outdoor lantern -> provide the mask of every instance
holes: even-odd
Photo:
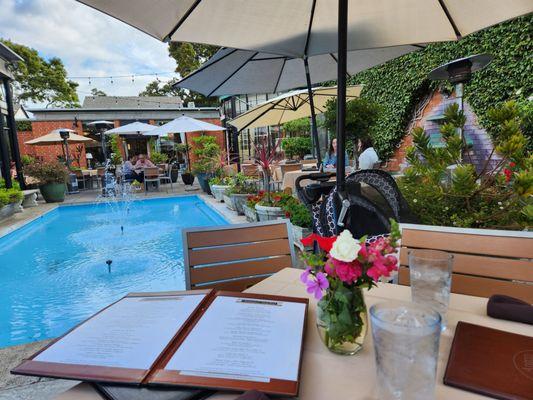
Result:
[[[86,158],[88,162],[88,168],[91,169],[91,161],[93,158],[93,157],[92,153],[86,153]]]
[[[470,81],[473,73],[486,67],[492,60],[493,56],[489,54],[479,54],[451,61],[436,68],[427,75],[430,80],[446,80],[455,85],[455,88],[457,103],[461,112],[463,109],[463,94],[464,84]],[[458,129],[459,137],[463,138],[463,134],[462,129]]]

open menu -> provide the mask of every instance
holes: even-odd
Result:
[[[14,369],[11,373],[99,382],[154,385],[174,385],[236,390],[256,389],[267,393],[291,396],[297,395],[302,346],[308,303],[307,299],[233,292],[196,291],[153,293],[133,293],[112,304],[77,326]]]

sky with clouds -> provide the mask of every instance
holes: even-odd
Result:
[[[56,56],[61,58],[70,77],[87,76],[91,77],[162,72],[168,73],[157,77],[163,82],[174,76],[175,61],[168,56],[167,45],[123,23],[73,0],[0,0],[0,37],[34,48],[45,58]],[[73,79],[79,83],[78,92],[81,102],[94,86],[110,95],[136,95],[145,88],[146,84],[155,79],[154,76],[135,77],[133,83],[131,77],[126,78],[104,79],[91,79],[91,85],[87,79]]]

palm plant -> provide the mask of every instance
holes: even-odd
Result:
[[[257,145],[254,142],[254,151],[255,153],[254,158],[255,164],[261,168],[263,175],[263,181],[266,194],[266,200],[269,204],[271,202],[270,181],[272,172],[271,170],[272,166],[277,164],[282,154],[278,151],[281,143],[281,139],[279,139],[275,142],[274,146],[270,146],[266,137],[262,137]]]

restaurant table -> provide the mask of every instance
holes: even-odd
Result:
[[[247,292],[299,297],[306,297],[310,299],[308,319],[305,335],[300,382],[299,400],[321,400],[336,399],[359,400],[378,400],[376,389],[378,384],[376,379],[374,354],[371,331],[367,334],[362,351],[352,356],[343,356],[330,353],[320,340],[315,324],[316,316],[316,300],[306,293],[305,287],[299,280],[302,269],[286,268],[250,288]],[[471,400],[488,399],[488,397],[444,385],[442,381],[457,321],[462,321],[529,336],[533,336],[533,326],[525,324],[491,318],[486,315],[486,298],[452,294],[448,314],[448,327],[441,335],[435,400]],[[410,301],[410,287],[381,283],[377,287],[364,294],[367,306],[390,300]],[[55,400],[101,400],[100,396],[90,385],[82,383],[63,393]],[[220,394],[209,397],[209,400],[231,400],[237,398],[237,394]]]

